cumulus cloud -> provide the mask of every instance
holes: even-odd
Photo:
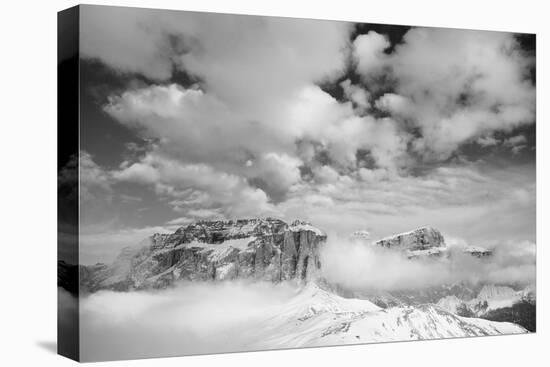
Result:
[[[371,94],[365,89],[351,83],[351,82],[348,78],[339,84],[343,88],[344,94],[350,101],[354,103],[357,114],[363,114],[369,109],[370,105],[369,99]]]
[[[358,72],[362,74],[365,78],[371,75],[382,72],[385,65],[386,54],[384,54],[384,50],[390,47],[390,42],[387,36],[378,33],[373,31],[370,31],[366,34],[359,35],[353,42],[353,54]]]
[[[254,335],[242,330],[253,330],[257,323],[277,314],[281,306],[290,300],[298,291],[292,284],[242,283],[235,282],[217,283],[188,283],[184,282],[174,289],[152,292],[145,291],[124,293],[104,291],[99,292],[80,298],[80,318],[82,359],[87,361],[98,360],[138,358],[152,356],[169,356],[187,354],[201,354],[217,352],[247,350],[254,341]]]
[[[133,182],[150,186],[159,196],[170,199],[170,203],[175,210],[193,215],[199,213],[196,217],[203,218],[204,210],[215,210],[209,212],[231,218],[245,216],[249,213],[268,213],[273,210],[265,192],[258,188],[251,187],[243,177],[219,171],[205,164],[187,164],[163,155],[154,150],[136,162],[124,162],[119,170],[112,172],[114,180]]]
[[[497,145],[500,141],[492,136],[482,136],[476,140],[477,143],[483,147],[488,147]]]
[[[198,85],[185,87],[176,84],[153,85],[111,96],[105,110],[118,121],[137,130],[147,137],[161,138],[164,151],[191,163],[204,163],[232,174],[244,175],[269,193],[276,200],[284,196],[284,192],[297,180],[293,148],[297,137],[293,132],[291,118],[288,114],[295,97],[318,82],[334,79],[343,73],[346,63],[351,25],[343,22],[320,21],[183,12],[153,12],[140,9],[116,9],[104,18],[105,8],[93,7],[83,12],[83,55],[87,58],[97,58],[117,70],[138,72],[155,79],[168,79],[172,70],[179,69],[197,78]],[[290,176],[277,168],[277,164],[292,164]],[[252,163],[260,161],[266,162],[264,168]],[[128,36],[133,34],[144,35],[130,40]]]
[[[304,84],[329,77],[333,73],[342,72],[345,65],[343,56],[347,51],[348,36],[352,27],[349,23],[312,20],[295,20],[287,18],[241,16],[236,15],[167,11],[147,9],[125,8],[84,7],[82,14],[82,52],[86,58],[98,58],[107,64],[122,71],[138,72],[155,79],[168,79],[176,67],[199,77],[219,97],[237,104],[242,101],[247,104],[250,99],[266,101]]]
[[[422,136],[413,142],[413,149],[430,159],[445,159],[463,143],[494,131],[510,131],[516,127],[534,122],[535,104],[535,91],[527,73],[533,60],[523,54],[513,35],[508,33],[426,28],[415,28],[407,31],[402,43],[396,46],[394,52],[388,55],[380,52],[387,46],[383,36],[372,33],[359,36],[354,43],[354,53],[358,59],[357,71],[366,77],[381,72],[381,64],[395,82],[394,93],[382,96],[376,103],[378,107],[388,111],[397,117],[405,118],[421,130]]]
[[[534,171],[532,165],[495,168],[481,161],[472,164],[462,157],[461,145],[475,141],[486,152],[503,147],[518,155],[529,145],[511,131],[534,121],[534,88],[527,74],[533,60],[523,54],[513,34],[492,32],[414,28],[408,31],[400,44],[391,44],[387,36],[372,31],[351,40],[352,27],[347,23],[119,8],[85,7],[82,20],[82,54],[84,59],[97,59],[120,73],[137,73],[147,78],[108,95],[102,111],[149,143],[143,148],[127,143],[128,154],[105,170],[88,163],[89,179],[96,189],[130,187],[148,191],[156,203],[170,213],[148,218],[156,225],[175,226],[199,219],[215,219],[272,215],[309,220],[324,229],[344,233],[367,227],[375,234],[390,234],[428,223],[468,239],[534,238]]]
[[[82,32],[81,41],[81,52],[84,57],[99,59],[103,62],[110,65],[123,72],[137,72],[154,79],[168,79],[172,72],[172,62],[171,57],[175,50],[171,44],[168,35],[161,27],[155,26],[164,23],[164,12],[146,9],[114,7],[109,9],[99,6],[87,6],[83,5],[80,18]],[[148,11],[154,15],[147,15]]]
[[[396,122],[388,118],[378,119],[371,116],[357,116],[351,103],[341,103],[317,86],[309,86],[295,92],[292,99],[280,105],[277,111],[265,114],[253,123],[234,112],[233,108],[198,89],[188,89],[175,85],[163,86],[154,86],[126,92],[119,96],[114,96],[105,108],[107,112],[121,122],[142,131],[147,137],[160,139],[159,147],[164,153],[182,161],[205,164],[224,172],[245,177],[267,193],[276,201],[285,196],[292,186],[300,181],[299,167],[306,163],[312,164],[313,155],[303,151],[297,146],[296,141],[311,141],[326,150],[333,161],[343,166],[355,166],[357,149],[364,149],[370,152],[377,165],[389,169],[394,169],[401,166],[407,149],[407,133],[400,130]],[[148,167],[134,166],[125,173],[129,175],[136,170],[144,170]],[[154,175],[150,170],[141,174]],[[152,181],[157,177],[149,176]]]

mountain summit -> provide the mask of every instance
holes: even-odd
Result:
[[[315,277],[320,267],[319,254],[319,245],[326,240],[326,235],[319,229],[306,222],[296,221],[289,225],[280,219],[267,218],[263,219],[245,219],[229,221],[199,221],[180,228],[171,234],[153,234],[143,247],[124,249],[111,265],[100,264],[81,268],[81,285],[83,289],[91,292],[101,289],[126,290],[150,288],[163,288],[177,280],[227,280],[239,278],[248,278],[266,280],[275,282],[293,279],[304,281]]]

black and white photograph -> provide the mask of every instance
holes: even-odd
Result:
[[[86,5],[78,7],[78,126],[78,146],[61,150],[58,175],[59,229],[58,263],[59,331],[72,336],[81,361],[96,361],[389,342],[535,333],[537,308],[536,265],[536,35],[509,32]]]

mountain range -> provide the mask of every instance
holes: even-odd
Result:
[[[227,221],[199,221],[180,228],[171,234],[154,234],[137,246],[125,248],[111,264],[75,265],[59,262],[58,281],[60,286],[72,293],[84,295],[104,290],[124,292],[167,288],[179,280],[196,281],[223,281],[236,280],[279,282],[295,282],[299,289],[295,297],[282,309],[274,310],[252,334],[258,334],[253,346],[264,349],[291,347],[425,339],[523,333],[535,330],[536,297],[533,288],[517,289],[510,285],[456,283],[418,290],[360,292],[347,289],[324,278],[320,253],[327,239],[327,234],[309,223],[297,220],[289,224],[279,219],[267,218]],[[442,234],[434,228],[424,227],[365,244],[399,252],[412,261],[425,258],[435,259],[451,256]],[[475,247],[467,247],[462,250],[481,261],[493,256],[491,250]],[[355,234],[366,238],[367,232],[360,231]],[[79,283],[74,281],[78,273]]]

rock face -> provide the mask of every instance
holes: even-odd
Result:
[[[376,242],[377,245],[389,248],[397,248],[403,250],[416,251],[423,250],[427,250],[438,247],[445,247],[445,243],[443,235],[437,230],[431,227],[423,227],[411,231],[387,237]]]
[[[247,219],[231,221],[200,221],[178,229],[172,234],[155,234],[140,248],[126,248],[111,265],[98,264],[90,267],[81,267],[80,272],[81,289],[92,292],[101,289],[126,290],[150,288],[164,288],[179,279],[192,280],[225,280],[241,278],[261,279],[276,282],[293,279],[305,281],[316,277],[321,265],[319,259],[319,247],[326,239],[326,234],[306,222],[296,221],[290,225],[278,219],[268,218],[264,219]]]
[[[438,257],[445,253],[447,249],[443,235],[437,230],[431,227],[423,227],[411,231],[387,237],[375,242],[375,245],[390,249],[400,250],[406,253],[407,257],[411,259],[415,258],[434,257]]]
[[[464,248],[463,252],[479,258],[491,256],[492,255],[492,251],[481,247],[473,246],[469,246],[465,248]]]
[[[528,286],[522,289],[516,290],[509,286],[496,285],[492,284],[485,284],[479,291],[476,297],[467,300],[463,298],[451,295],[440,299],[437,303],[438,306],[457,315],[467,317],[476,317],[496,321],[506,321],[515,323],[520,325],[532,332],[536,331],[536,296],[532,287]]]

